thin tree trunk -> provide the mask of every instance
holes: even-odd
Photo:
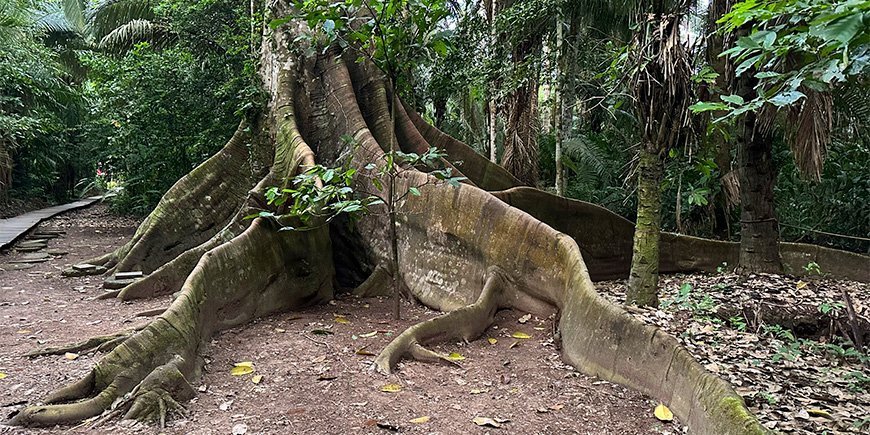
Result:
[[[657,287],[659,271],[659,247],[661,212],[661,183],[663,172],[663,161],[659,155],[650,151],[645,145],[639,152],[638,185],[637,193],[638,197],[637,216],[633,247],[633,254],[626,299],[627,303],[642,306],[658,306]]]
[[[488,103],[489,129],[489,142],[490,160],[494,163],[498,163],[498,158],[497,154],[496,139],[497,108],[494,89],[490,89],[490,97]],[[490,39],[489,38],[490,49],[493,49],[497,43],[497,35],[495,23],[495,19],[497,8],[497,0],[490,0],[491,6],[489,11]]]
[[[393,160],[394,167],[390,169],[388,192],[389,231],[391,254],[392,268],[392,284],[393,300],[394,304],[393,308],[394,320],[400,320],[401,316],[400,274],[399,265],[396,206],[397,195],[396,194],[396,167],[397,163]],[[392,124],[393,131],[396,131],[397,127],[396,108],[397,98],[392,97],[390,107],[390,117]],[[393,158],[395,158],[396,146],[395,139],[395,135],[390,135],[390,152]],[[396,91],[394,76],[391,72],[390,77],[389,85],[394,96]]]
[[[488,124],[489,132],[488,139],[489,143],[490,161],[497,163],[498,161],[496,143],[496,125],[497,121],[496,110],[497,110],[494,96],[488,103],[488,118],[489,116]]]
[[[556,77],[553,115],[555,120],[555,187],[556,195],[561,196],[565,196],[564,187],[562,153],[563,137],[563,106],[562,96],[565,78],[563,76],[564,72],[563,39],[563,21],[562,10],[560,6],[559,14],[556,18],[556,66],[557,72]]]

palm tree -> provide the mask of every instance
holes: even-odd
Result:
[[[44,32],[46,43],[70,50],[98,50],[111,53],[120,53],[130,49],[138,42],[148,42],[160,46],[170,42],[174,37],[170,29],[158,20],[153,8],[154,0],[101,0],[92,4],[86,0],[62,0],[58,2],[40,2],[38,9],[39,15],[35,23],[36,28]]]
[[[691,74],[685,39],[681,33],[683,21],[687,8],[686,4],[667,5],[660,0],[639,8],[638,27],[632,42],[630,59],[633,69],[631,80],[632,92],[639,121],[643,127],[641,144],[638,151],[637,176],[637,189],[638,201],[632,260],[626,302],[642,306],[658,304],[657,293],[659,258],[659,240],[661,217],[661,185],[664,169],[664,159],[670,150],[686,143],[689,131],[689,106],[692,100]]]

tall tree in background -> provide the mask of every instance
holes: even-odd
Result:
[[[831,142],[834,112],[833,94],[850,77],[860,80],[870,69],[870,60],[866,54],[870,30],[864,23],[870,0],[812,0],[805,2],[793,0],[777,0],[761,3],[746,1],[734,4],[726,15],[719,19],[723,32],[732,34],[733,46],[723,52],[730,62],[727,72],[732,94],[720,96],[721,102],[705,102],[692,106],[695,111],[727,111],[720,119],[735,119],[737,137],[741,211],[741,227],[740,270],[778,272],[783,269],[779,251],[779,227],[775,210],[773,191],[777,168],[773,161],[773,143],[777,135],[782,135],[790,147],[796,168],[808,179],[820,181],[827,145]]]
[[[637,191],[638,201],[636,227],[634,237],[632,262],[626,301],[641,306],[658,304],[657,293],[659,262],[659,241],[661,218],[661,184],[664,167],[664,159],[670,149],[685,143],[689,124],[689,114],[688,107],[691,101],[691,72],[684,40],[681,33],[684,14],[683,5],[668,8],[662,0],[657,0],[641,10],[645,11],[639,18],[638,26],[631,49],[631,62],[635,67],[632,78],[632,92],[635,99],[635,109],[643,129],[642,140],[638,151],[637,176]]]
[[[537,184],[539,175],[537,135],[539,131],[538,124],[538,92],[539,82],[538,59],[542,46],[542,29],[536,23],[549,21],[547,16],[540,11],[541,1],[524,2],[513,0],[503,0],[496,3],[497,19],[501,21],[499,37],[502,43],[508,42],[513,76],[513,88],[504,100],[504,109],[506,113],[505,127],[504,150],[501,165],[525,184],[532,186]],[[520,24],[526,27],[523,32],[515,31]]]

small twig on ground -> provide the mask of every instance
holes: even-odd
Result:
[[[300,335],[309,340],[319,345],[329,347],[328,343],[320,341],[308,336],[308,335],[303,332]]]
[[[860,327],[858,322],[856,313],[850,296],[846,290],[841,288],[841,292],[845,303],[852,334],[853,335],[852,340],[854,345],[859,352],[863,353],[863,332]]]

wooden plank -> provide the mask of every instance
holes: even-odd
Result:
[[[101,196],[94,196],[70,203],[51,207],[26,213],[9,219],[0,219],[0,249],[8,247],[16,240],[44,220],[52,217],[67,211],[83,208],[91,205],[101,199]]]

